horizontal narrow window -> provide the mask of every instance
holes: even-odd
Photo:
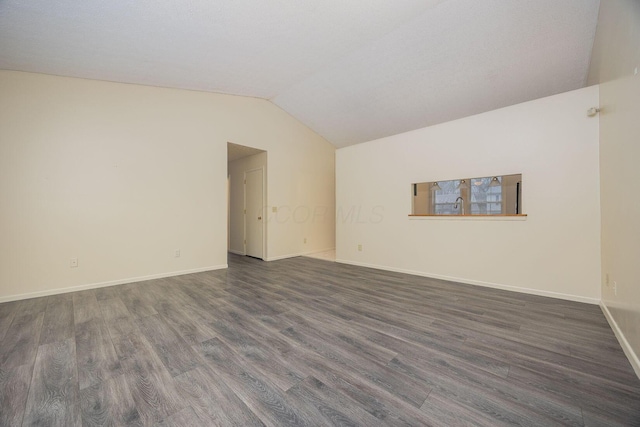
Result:
[[[522,174],[517,174],[475,178],[467,178],[452,180],[425,182],[412,184],[412,215],[522,215]]]

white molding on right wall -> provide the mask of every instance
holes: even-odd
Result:
[[[356,261],[341,259],[335,259],[339,263],[357,266],[407,274],[452,282],[472,285],[520,293],[571,301],[595,305],[601,303],[600,299],[581,296],[529,288],[475,280],[429,273],[419,271],[366,263]]]
[[[600,306],[603,313],[614,333],[623,350],[636,374],[640,379],[640,359],[633,349],[615,320],[605,303],[601,300]]]

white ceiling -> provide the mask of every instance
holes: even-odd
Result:
[[[325,0],[303,1],[279,0],[109,0],[0,0],[0,68],[114,81],[245,95],[269,99],[339,147],[374,139],[558,93],[585,86],[600,0]]]

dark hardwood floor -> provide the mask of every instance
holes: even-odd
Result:
[[[271,262],[230,255],[230,269],[0,304],[0,424],[4,426],[145,425],[177,426],[396,425],[453,425],[591,426],[640,425],[640,384],[598,306],[594,306],[350,266],[305,257]]]

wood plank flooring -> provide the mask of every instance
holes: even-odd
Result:
[[[229,269],[0,304],[0,426],[38,425],[57,426],[152,426],[308,426],[331,425],[350,426],[419,425],[624,426],[640,425],[640,384],[598,306],[594,306],[345,265],[309,258],[295,258],[268,263],[230,254]]]

